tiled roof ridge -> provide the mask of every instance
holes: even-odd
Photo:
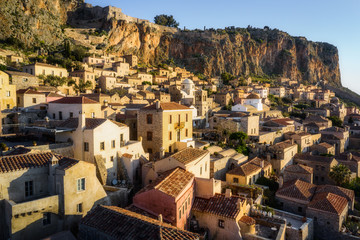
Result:
[[[173,175],[180,169],[181,169],[183,168],[177,167],[175,168],[174,169],[163,172],[163,174],[167,174],[165,173],[170,172],[170,174],[168,174],[157,183],[154,187],[154,189],[159,189],[163,183],[167,180]]]

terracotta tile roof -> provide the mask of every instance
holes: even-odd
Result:
[[[168,224],[159,222],[159,221],[128,210],[113,206],[98,206],[92,210],[81,220],[79,233],[80,235],[89,230],[82,227],[85,226],[89,227],[92,231],[101,233],[108,236],[112,239],[121,239],[125,240],[140,239],[156,239],[173,240],[177,239],[181,240],[190,239],[188,240],[199,239],[200,235],[179,229]]]
[[[252,217],[244,215],[244,217],[243,215],[240,219],[240,221],[248,225],[254,225],[256,223],[255,219],[252,218]]]
[[[251,160],[229,171],[228,174],[238,175],[243,176],[247,176],[259,170],[261,170],[261,161],[264,161],[264,168],[265,168],[272,165],[268,162],[268,161],[260,159],[261,158],[256,157]]]
[[[125,153],[121,156],[123,157],[131,159],[133,156],[133,155],[126,153]]]
[[[338,195],[347,199],[347,201],[354,201],[355,195],[353,190],[348,189],[337,186],[331,185],[319,185],[316,190],[316,193],[329,192]]]
[[[328,143],[324,142],[320,143],[317,145],[328,149],[330,148],[333,148],[334,146]]]
[[[192,110],[189,107],[179,104],[175,102],[160,102],[160,109],[163,110]],[[156,110],[156,103],[152,104],[152,105],[142,108],[142,110]]]
[[[186,165],[187,164],[199,158],[204,156],[209,153],[208,151],[199,149],[191,148],[186,148],[182,150],[170,156],[170,157],[175,159],[180,162]]]
[[[36,77],[33,75],[25,72],[15,71],[7,71],[9,70],[5,71],[7,74],[11,75],[15,75],[29,77]]]
[[[127,127],[127,125],[116,121],[110,120],[110,121],[120,127]]]
[[[49,152],[45,153],[37,153],[18,155],[5,156],[0,158],[0,173],[4,173],[39,167],[44,167],[48,165],[53,157],[57,158],[59,161],[59,167],[65,170],[75,165],[79,161],[74,159],[64,157],[59,155],[55,155]]]
[[[44,93],[33,90],[29,88],[27,89],[21,89],[16,91],[17,94],[35,94],[37,95],[44,94]]]
[[[327,212],[338,214],[339,216],[348,205],[348,203],[346,199],[345,198],[335,194],[327,192],[322,192],[316,194],[313,199],[308,206],[308,209],[312,209],[319,210]]]
[[[99,104],[99,102],[92,100],[86,97],[62,97],[64,98],[60,99],[51,102],[49,103],[66,104]]]
[[[216,195],[208,199],[197,197],[196,196],[192,209],[192,211],[197,211],[201,212],[229,218],[236,218],[239,213],[240,213],[239,202],[243,202],[246,200],[238,196],[232,196],[227,198],[224,194],[214,194]]]
[[[99,118],[86,118],[85,127],[87,129],[94,129],[101,125],[102,124],[107,121],[107,119]],[[59,124],[58,128],[62,128],[75,129],[78,127],[79,122],[78,118],[70,118],[66,120],[63,123]]]
[[[284,172],[285,171],[293,173],[311,174],[313,173],[313,168],[311,167],[300,164],[295,164],[297,165],[289,165],[285,168]]]
[[[261,98],[257,95],[258,94],[253,93],[249,94],[246,98],[247,99],[259,99]]]
[[[131,205],[125,208],[125,209],[142,215],[153,219],[158,220],[158,215],[154,214],[143,209],[138,207],[133,204],[131,204]],[[167,219],[163,218],[163,221],[169,224],[171,224],[171,222],[166,220]]]
[[[330,163],[334,160],[334,157],[330,157],[317,155],[313,155],[309,153],[297,153],[294,157],[295,160],[301,160],[312,161],[317,162]]]
[[[180,194],[189,183],[193,181],[195,175],[179,167],[171,170],[169,170],[163,173],[154,181],[139,191],[137,194],[140,194],[155,189],[175,198]]]
[[[271,149],[280,150],[284,150],[284,149],[292,147],[292,146],[296,145],[295,143],[291,143],[291,141],[289,140],[288,140],[281,142],[277,143],[270,147]]]
[[[287,126],[289,125],[293,125],[294,120],[293,120],[289,118],[282,118],[280,119],[273,119],[269,121],[271,121],[281,125]]]
[[[294,180],[284,183],[284,185],[276,192],[276,196],[292,198],[304,201],[310,201],[314,194],[316,189],[316,185],[297,179],[298,180]]]

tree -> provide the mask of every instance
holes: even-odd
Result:
[[[235,76],[229,73],[225,72],[221,74],[221,78],[222,80],[224,85],[229,85],[231,80],[234,80],[235,78]]]
[[[342,164],[339,164],[339,165],[332,167],[331,172],[330,170],[329,177],[333,180],[334,180],[337,185],[341,185],[345,183],[349,182],[351,173],[350,169],[346,166]]]
[[[229,139],[233,141],[236,141],[237,144],[245,144],[245,140],[249,137],[248,136],[245,132],[238,131],[240,132],[235,132],[231,133]]]
[[[76,82],[72,80],[73,81],[70,81],[68,85],[73,85],[74,90],[78,93],[78,92],[83,93],[81,92],[85,92],[85,90],[92,87],[92,83],[90,81],[86,81],[82,79],[80,79],[78,84],[77,82],[76,84]]]
[[[332,125],[338,127],[342,127],[343,123],[343,122],[339,117],[335,116],[332,116],[327,118],[330,119],[332,121]]]
[[[174,19],[173,15],[168,15],[162,14],[154,17],[154,22],[159,25],[171,27],[173,27],[177,28],[179,25],[179,23]]]
[[[68,83],[68,79],[66,77],[62,77],[51,75],[40,75],[39,78],[44,81],[44,85],[48,85],[50,86],[57,87],[62,86]]]

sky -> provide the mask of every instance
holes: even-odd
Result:
[[[360,74],[357,73],[360,68],[359,60],[360,54],[360,16],[359,12],[360,8],[360,0],[303,0],[299,1],[291,0],[223,0],[219,1],[211,0],[184,0],[180,1],[158,0],[133,0],[129,1],[113,0],[84,0],[92,5],[107,6],[109,5],[121,8],[122,12],[130,16],[153,21],[154,16],[161,14],[173,15],[176,20],[180,23],[180,28],[186,27],[187,29],[204,28],[223,28],[228,26],[243,27],[251,26],[262,28],[266,26],[284,31],[293,36],[303,36],[312,41],[327,42],[336,46],[339,52],[340,68],[342,85],[360,94]]]

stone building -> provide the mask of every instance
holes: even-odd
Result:
[[[20,89],[22,90],[17,90],[17,106],[23,108],[41,109],[40,108],[46,109],[45,102],[46,104],[46,94],[41,92],[39,92],[29,89]]]
[[[336,127],[332,126],[334,127],[327,128],[320,131],[322,135],[323,141],[333,145],[334,143],[336,148],[335,150],[336,154],[339,154],[343,152],[347,149],[349,145],[349,141],[350,129],[347,125],[343,128]]]
[[[331,155],[335,155],[335,146],[327,143],[325,142],[321,142],[323,143],[315,144],[309,148],[314,155],[328,154]]]
[[[16,86],[12,84],[10,84],[9,76],[4,72],[2,71],[0,71],[0,97],[1,95],[0,102],[0,109],[4,110],[5,109],[11,109],[17,106],[16,103]]]
[[[310,167],[313,169],[313,173],[314,177],[313,182],[316,184],[334,184],[333,180],[329,178],[329,174],[330,172],[332,167],[338,165],[338,161],[333,157],[321,156],[316,156],[308,153],[305,153],[301,154],[296,154],[294,158],[294,162],[298,164],[302,164]]]
[[[111,184],[112,180],[125,180],[131,183],[141,183],[141,171],[140,158],[147,158],[140,141],[129,141],[129,127],[121,123],[102,118],[85,118],[85,114],[80,114],[79,118],[71,118],[59,125],[57,129],[61,132],[56,135],[56,141],[61,142],[73,141],[74,158],[96,164],[98,172],[105,168],[106,172],[101,172],[103,179],[103,183]],[[120,170],[124,166],[127,177],[120,178]]]
[[[286,167],[285,167],[283,175],[283,182],[286,182],[298,179],[309,183],[313,183],[313,170],[311,167],[300,164],[296,164],[294,165],[290,165]]]
[[[271,163],[275,173],[278,174],[282,173],[285,167],[289,165],[293,164],[294,157],[295,155],[298,151],[298,145],[293,142],[289,140],[281,142],[280,142],[273,145],[269,147],[269,152],[267,156],[268,160],[270,160]]]
[[[33,86],[35,87],[39,85],[37,77],[28,73],[16,71],[5,71],[9,76],[11,79],[11,83],[15,85],[16,85],[16,90],[22,89],[26,89],[29,87]]]
[[[191,173],[196,177],[207,179],[211,178],[210,177],[210,154],[208,151],[199,149],[191,148],[186,148],[168,157],[158,160],[154,162],[150,162],[142,166],[143,184],[147,184],[153,181],[158,177],[160,173],[172,169],[176,167],[180,167]]]
[[[167,152],[174,152],[191,146],[194,147],[194,142],[192,138],[192,109],[174,102],[167,103],[156,101],[154,104],[140,109],[137,118],[138,134],[138,138],[141,137],[143,145],[145,151],[151,154],[159,153],[164,151]]]
[[[270,162],[264,160],[257,157],[256,157],[237,167],[233,169],[226,173],[226,181],[228,184],[232,184],[237,185],[237,184],[246,185],[251,185],[256,183],[257,179],[264,176],[265,177],[269,177],[271,173],[272,169]]]
[[[215,94],[215,96],[214,101],[222,106],[225,106],[229,104],[232,99],[231,95],[228,93],[219,93]]]
[[[348,211],[353,209],[355,198],[354,191],[340,187],[331,185],[325,185],[319,186],[297,179],[285,183],[276,193],[276,198],[284,210],[311,218],[314,220],[314,236],[320,239],[341,239],[339,233],[348,215]]]
[[[196,221],[199,227],[208,228],[209,230],[209,238],[212,239],[243,239],[241,235],[239,224],[239,220],[248,212],[248,208],[246,199],[239,196],[232,195],[229,190],[226,194],[216,194],[208,199],[206,198],[196,197],[194,203],[192,211],[193,221]]]
[[[170,240],[174,239],[183,240],[198,240],[201,238],[198,234],[186,231],[175,227],[165,222],[162,216],[157,219],[138,213],[114,206],[98,206],[92,210],[81,220],[79,228],[79,233],[78,235],[80,240],[97,240],[120,239],[141,239],[145,236],[149,239],[157,239]]]
[[[195,195],[195,178],[193,174],[179,167],[163,172],[158,178],[142,189],[133,197],[133,205],[139,208],[156,215],[161,214],[164,220],[179,228],[184,229],[189,219],[190,213]]]
[[[32,64],[23,66],[23,71],[32,75],[38,76],[43,75],[51,75],[61,77],[68,77],[68,71],[64,68],[56,66],[43,63],[36,63]]]
[[[73,230],[84,215],[93,207],[95,203],[107,197],[105,191],[96,176],[95,166],[93,164],[64,157],[50,153],[32,153],[13,156],[0,157],[0,237],[3,239],[34,239],[43,238],[47,236],[63,230]]]
[[[79,112],[84,112],[87,118],[93,118],[101,116],[101,107],[100,103],[85,97],[64,97],[64,98],[48,103],[48,109],[47,113],[50,118],[57,120],[65,120],[69,118],[74,118],[79,117]]]
[[[317,144],[319,143],[321,138],[321,134],[312,134],[304,132],[297,133],[293,132],[289,132],[284,134],[285,139],[290,139],[299,146],[299,148],[300,152],[304,153],[305,152],[309,152],[312,145]]]

